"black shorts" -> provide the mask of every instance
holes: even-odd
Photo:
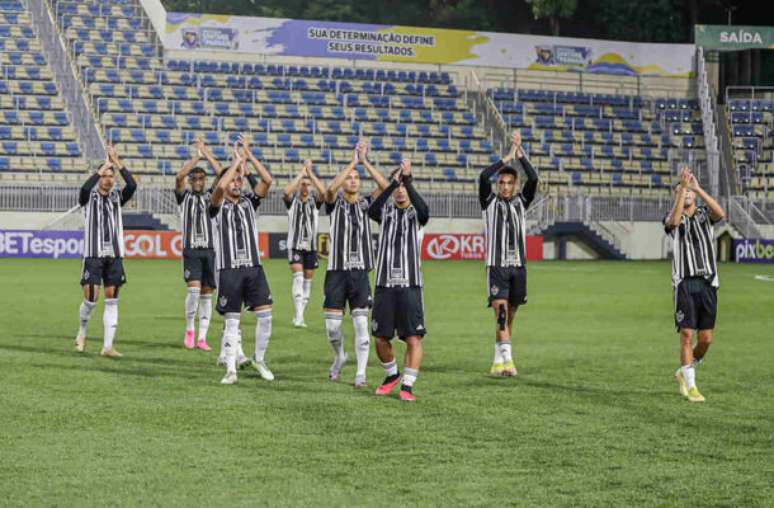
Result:
[[[271,294],[262,266],[220,270],[219,273],[217,311],[221,314],[241,312],[243,303],[246,310],[254,310],[255,308],[273,304]]]
[[[710,330],[714,328],[717,314],[717,288],[712,286],[705,278],[694,277],[682,280],[675,291],[675,325],[678,331],[683,328],[699,330]]]
[[[324,308],[344,310],[347,303],[349,303],[350,312],[353,309],[370,308],[372,305],[369,272],[365,270],[337,271],[330,270],[326,272],[324,287]]]
[[[310,270],[317,269],[319,266],[317,251],[305,251],[292,249],[288,251],[288,256],[289,264],[302,264],[304,270]]]
[[[122,258],[110,257],[100,258],[88,257],[83,259],[82,273],[80,282],[81,286],[89,284],[93,285],[111,287],[109,286],[119,287],[126,283],[126,277],[123,266]]]
[[[422,287],[398,287],[392,288],[378,287],[375,289],[374,304],[372,314],[372,331],[374,336],[379,337],[392,338],[397,334],[401,341],[410,336],[418,336],[423,337],[426,333],[424,322],[423,297]]]
[[[215,267],[215,254],[213,249],[183,249],[183,269],[184,279],[186,282],[199,281],[203,287],[212,288],[216,288]]]
[[[503,299],[508,300],[511,308],[515,308],[519,306],[527,303],[527,275],[525,267],[499,267],[491,266],[487,268],[488,303],[490,307],[494,299]]]

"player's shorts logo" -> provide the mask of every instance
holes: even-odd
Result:
[[[685,316],[682,310],[678,310],[675,315],[675,318],[677,322],[682,322],[685,317]]]
[[[219,304],[222,308],[226,306],[228,302],[228,300],[226,296],[220,296],[218,301],[219,303]]]
[[[496,296],[498,294],[499,290],[498,286],[494,285],[490,287],[490,293],[492,296]]]
[[[300,260],[300,256],[298,254],[294,254],[293,256],[293,260],[295,261],[299,261]]]
[[[420,323],[416,328],[417,331],[424,331],[425,329],[424,325]]]
[[[372,332],[376,332],[378,329],[378,323],[376,320],[372,320],[371,326],[372,328]]]
[[[184,276],[186,279],[190,278],[191,272],[190,274],[190,270],[186,269],[184,271]]]
[[[87,270],[85,270],[83,276],[84,279],[89,279],[90,277],[90,272]]]

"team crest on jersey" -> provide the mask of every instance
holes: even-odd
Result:
[[[685,316],[682,310],[678,310],[675,315],[675,318],[678,323],[684,321],[682,320],[686,317]]]
[[[494,285],[490,287],[490,293],[492,296],[496,296],[498,294],[499,290],[498,286]]]
[[[228,300],[226,296],[220,296],[218,301],[219,303],[219,304],[222,308],[226,306],[228,302]]]

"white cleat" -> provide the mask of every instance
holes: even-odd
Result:
[[[267,381],[272,381],[275,379],[273,373],[269,369],[264,361],[259,362],[257,361],[253,361],[253,365],[261,378]]]
[[[303,319],[303,318],[299,320],[294,318],[293,321],[293,326],[296,328],[307,328],[307,325]]]
[[[225,376],[221,379],[220,384],[225,385],[229,385],[236,384],[237,382],[237,376],[236,372],[227,372]]]
[[[75,351],[79,353],[80,353],[84,352],[85,348],[86,336],[80,334],[76,337],[75,342]]]
[[[328,377],[329,381],[336,381],[340,379],[341,371],[348,359],[348,355],[344,352],[343,356],[336,356],[333,363],[330,368]]]
[[[367,388],[366,376],[365,375],[355,376],[354,387],[356,389],[362,389]]]

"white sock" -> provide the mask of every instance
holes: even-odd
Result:
[[[255,361],[260,362],[264,361],[265,353],[269,343],[272,331],[272,310],[265,310],[256,312],[257,321],[255,335]]]
[[[237,330],[237,357],[241,359],[241,358],[245,358],[247,355],[244,353],[242,339],[241,328]]]
[[[512,360],[511,345],[511,340],[501,340],[496,343],[496,347],[498,350],[503,362],[507,362]]]
[[[502,364],[504,361],[502,355],[498,346],[500,342],[495,342],[494,347],[494,358],[493,362],[496,364]]]
[[[79,335],[85,337],[87,334],[87,327],[94,309],[96,307],[96,303],[85,300],[80,304],[79,315],[80,319],[79,330]]]
[[[292,297],[295,309],[295,321],[302,321],[303,319],[304,306],[303,285],[303,272],[293,272],[292,289]]]
[[[225,316],[225,327],[222,339],[222,348],[223,354],[226,360],[226,368],[228,373],[236,373],[236,361],[239,337],[240,313],[227,313]]]
[[[199,341],[206,340],[207,335],[212,313],[212,294],[200,295],[199,304],[199,328],[198,339]]]
[[[343,315],[334,313],[325,313],[325,320],[327,337],[333,351],[338,358],[344,357],[343,338],[341,330],[342,325]]]
[[[404,371],[401,382],[401,384],[408,387],[412,387],[417,378],[419,373],[418,369],[405,368]]]
[[[117,327],[118,321],[118,299],[105,299],[104,302],[103,321],[104,331],[103,348],[106,349],[112,348]]]
[[[194,325],[200,294],[200,288],[192,287],[188,287],[185,304],[186,332],[194,332]]]
[[[356,376],[365,376],[367,367],[370,348],[370,338],[368,328],[368,311],[365,309],[354,309],[352,312],[352,318],[355,335],[354,340],[357,364]]]
[[[303,282],[303,290],[304,310],[306,306],[307,306],[310,299],[311,290],[312,286],[312,279],[304,279]]]
[[[391,362],[383,363],[382,364],[383,367],[387,376],[394,376],[398,374],[398,371],[397,362],[394,358]]]
[[[685,365],[681,367],[684,378],[688,387],[688,389],[692,389],[696,386],[695,381],[695,370],[693,365]]]

